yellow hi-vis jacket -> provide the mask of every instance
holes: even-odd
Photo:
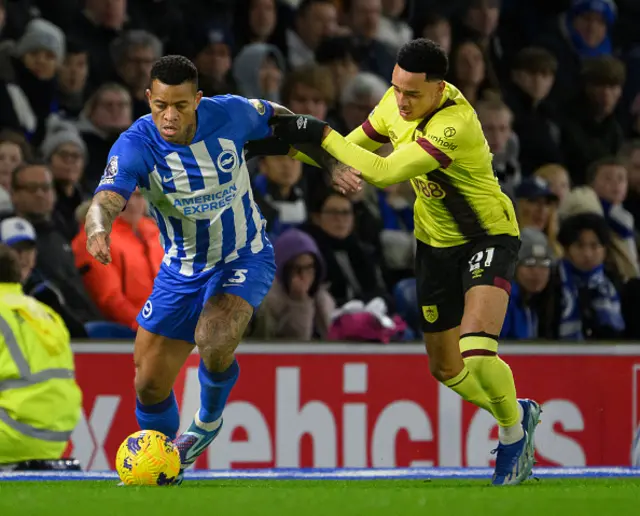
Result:
[[[0,425],[26,436],[42,441],[61,444],[67,442],[80,417],[82,394],[74,378],[74,361],[67,328],[59,315],[50,308],[31,297],[24,295],[19,284],[0,283]]]

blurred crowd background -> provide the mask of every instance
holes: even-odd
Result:
[[[417,36],[436,40],[450,55],[449,78],[475,107],[493,153],[495,174],[514,202],[522,231],[522,246],[503,334],[504,339],[616,340],[640,338],[638,236],[634,221],[640,217],[640,4],[635,0],[225,0],[0,0],[0,240],[19,251],[24,291],[58,311],[74,338],[131,336],[164,254],[143,196],[136,192],[114,225],[111,239],[113,263],[105,268],[88,256],[83,221],[92,194],[103,172],[110,146],[133,121],[149,112],[145,97],[151,66],[163,54],[182,54],[194,60],[204,95],[234,94],[280,102],[294,112],[315,115],[345,135],[363,122],[388,88],[398,47]],[[420,311],[415,300],[413,217],[414,194],[408,183],[379,190],[368,188],[352,199],[332,191],[325,173],[284,156],[248,159],[254,190],[276,250],[277,280],[250,327],[250,335],[260,339],[398,341],[419,338]]]

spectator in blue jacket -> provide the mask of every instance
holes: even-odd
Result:
[[[553,254],[546,237],[541,231],[531,228],[524,228],[521,232],[521,246],[514,280],[512,281],[511,294],[506,316],[501,333],[501,338],[514,340],[538,338],[538,333],[540,306],[538,302],[540,293],[546,288],[549,283]]]

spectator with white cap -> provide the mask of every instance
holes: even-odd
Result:
[[[4,220],[0,223],[0,241],[5,244],[13,248],[17,253],[19,259],[21,274],[21,283],[24,284],[30,276],[35,267],[37,254],[36,247],[36,235],[35,230],[31,224],[25,219],[18,217],[11,217]]]
[[[74,360],[67,329],[64,323],[55,311],[24,293],[20,283],[20,269],[15,252],[7,246],[0,244],[0,349],[4,350],[0,355],[0,442],[0,469],[67,469],[72,463],[62,458],[73,431],[81,416],[82,402],[82,393],[74,379]],[[78,463],[74,461],[74,469],[78,469]]]
[[[37,238],[35,229],[29,221],[20,217],[10,217],[0,222],[0,242],[12,248],[17,254],[20,267],[21,283],[25,294],[33,297],[51,308],[61,316],[70,333],[73,338],[86,338],[87,334],[82,323],[74,314],[73,310],[67,306],[63,293],[36,268],[37,258]]]
[[[58,27],[43,19],[34,19],[28,24],[25,32],[15,46],[9,67],[5,67],[3,77],[9,98],[8,110],[1,121],[2,125],[25,131],[37,143],[43,140],[45,128],[45,122],[51,112],[56,112],[56,74],[65,56],[65,35]]]
[[[41,147],[41,153],[43,158],[48,165],[53,175],[56,197],[56,202],[53,215],[57,226],[70,242],[78,232],[78,225],[75,215],[75,210],[87,197],[80,184],[87,159],[87,149],[84,141],[75,127],[68,123],[58,123],[47,136]]]

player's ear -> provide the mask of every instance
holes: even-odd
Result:
[[[196,94],[195,100],[195,104],[196,108],[197,108],[200,102],[203,97],[203,92],[200,90],[198,90]]]
[[[151,91],[150,89],[146,89],[145,91],[145,95],[150,105],[151,102],[151,98],[150,100],[151,95]]]

